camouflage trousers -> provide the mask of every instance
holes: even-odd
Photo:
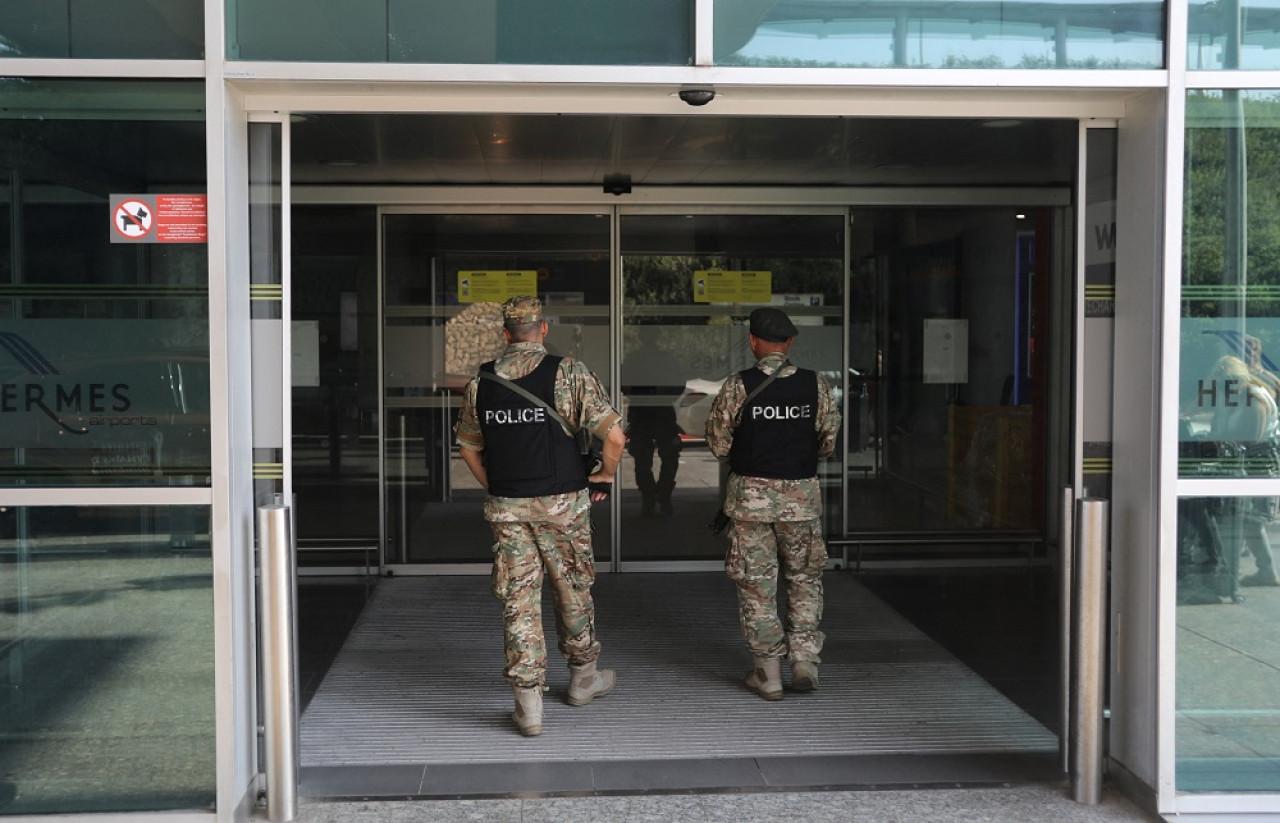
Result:
[[[755,522],[734,520],[729,551],[726,557],[726,574],[737,586],[741,628],[748,647],[755,658],[789,658],[793,661],[818,662],[825,635],[818,630],[823,608],[822,575],[828,558],[818,519],[792,522]],[[780,566],[787,593],[785,628],[778,615],[777,592]]]
[[[591,663],[599,657],[601,647],[595,636],[593,600],[589,591],[595,577],[589,518],[583,517],[569,525],[546,522],[490,522],[495,540],[491,586],[494,596],[501,601],[504,627],[505,675],[511,683],[521,686],[540,686],[545,683],[546,653],[541,607],[544,574],[550,584],[560,651],[572,665]]]

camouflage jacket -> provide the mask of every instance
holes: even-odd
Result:
[[[822,509],[821,488],[817,477],[796,480],[742,476],[730,472],[727,485],[724,509],[727,515],[737,520],[761,522],[810,520],[820,516]],[[727,462],[732,444],[737,415],[745,401],[747,394],[740,374],[736,372],[728,377],[714,401],[707,420],[705,435],[708,446],[717,459]],[[827,458],[834,452],[836,439],[841,425],[841,417],[830,385],[822,375],[817,375],[818,401],[815,423],[820,458]],[[767,374],[776,372],[786,358],[783,353],[770,353],[758,361],[757,366]],[[788,366],[780,372],[778,379],[785,379],[795,373],[796,366]]]
[[[584,363],[565,356],[557,370],[554,386],[554,405],[558,413],[573,426],[587,429],[603,440],[621,419],[600,382]],[[567,523],[583,515],[590,507],[588,491],[528,498],[486,497],[483,516],[489,521],[516,522],[549,521]],[[495,369],[498,375],[510,379],[524,377],[535,369],[547,352],[541,344],[533,342],[515,342],[496,360]],[[454,428],[458,446],[483,453],[485,446],[476,411],[478,376],[467,384],[459,417]]]

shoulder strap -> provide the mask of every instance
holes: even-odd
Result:
[[[481,379],[487,379],[498,383],[513,391],[546,410],[567,432],[575,430],[556,410],[542,399],[508,379],[496,374],[496,371],[482,369],[477,376]]]
[[[748,394],[738,412],[735,416],[735,427],[740,423],[742,414],[753,399],[758,395],[778,377],[782,369],[790,365],[789,359],[785,359],[774,372],[766,376],[765,380]]]

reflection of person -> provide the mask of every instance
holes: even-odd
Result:
[[[660,395],[679,395],[684,387],[679,381],[680,364],[670,353],[658,347],[656,339],[661,326],[639,326],[640,345],[628,354],[622,365],[622,390],[631,398],[627,413],[627,449],[634,461],[635,479],[642,501],[642,515],[654,516],[656,505],[666,516],[673,513],[672,496],[675,485],[681,448],[680,433],[674,408],[670,402],[662,401],[660,405],[645,405],[646,401]],[[643,381],[644,374],[661,376],[674,382],[670,385],[646,385]],[[660,458],[660,469],[656,480],[653,471],[655,450]]]
[[[1266,369],[1262,362],[1262,345],[1259,339],[1249,335],[1244,335],[1244,359],[1250,373],[1265,387],[1269,390],[1274,398],[1280,398],[1280,377]]]
[[[483,510],[495,537],[492,591],[503,604],[506,675],[513,687],[516,707],[512,716],[523,736],[538,735],[542,729],[542,694],[547,666],[541,616],[541,594],[544,571],[551,584],[560,649],[572,670],[567,702],[578,707],[613,690],[615,671],[596,669],[601,648],[594,631],[594,604],[589,589],[595,577],[589,515],[590,501],[603,499],[605,494],[587,491],[588,483],[612,483],[625,443],[619,416],[596,377],[580,361],[549,356],[543,344],[548,330],[538,298],[519,295],[502,304],[507,350],[496,360],[482,365],[550,404],[569,425],[586,429],[604,441],[601,470],[587,478],[575,438],[540,406],[498,382],[477,377],[468,383],[456,431],[461,457],[488,495]]]
[[[1265,469],[1271,460],[1267,450],[1271,449],[1280,421],[1275,397],[1263,381],[1251,372],[1249,366],[1239,358],[1229,355],[1218,359],[1211,375],[1214,401],[1214,410],[1210,427],[1210,437],[1248,468],[1260,462]],[[1220,530],[1231,557],[1236,559],[1245,547],[1253,554],[1257,571],[1240,579],[1241,586],[1280,586],[1276,574],[1266,526],[1273,518],[1274,498],[1246,498],[1224,515]]]
[[[793,690],[810,692],[818,687],[818,667],[824,635],[818,630],[823,606],[822,575],[828,558],[820,527],[821,491],[817,475],[818,460],[833,453],[841,418],[830,386],[820,374],[790,365],[786,355],[798,331],[783,311],[764,307],[751,312],[749,345],[757,360],[756,366],[728,377],[714,401],[706,425],[706,440],[714,456],[731,464],[723,511],[732,519],[731,544],[726,559],[726,573],[737,584],[742,632],[756,662],[745,686],[765,700],[782,699],[781,659],[790,657]],[[779,565],[787,585],[786,633],[776,611]],[[777,376],[747,403],[750,394],[773,376]]]

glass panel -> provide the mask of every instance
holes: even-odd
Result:
[[[286,0],[269,4],[228,0],[235,35],[229,47],[230,57],[248,60],[298,60],[328,62],[372,62],[642,65],[687,65],[692,55],[692,0],[649,0],[643,4],[618,0],[473,0],[464,4],[445,0],[359,0]]]
[[[552,329],[545,343],[550,354],[575,357],[590,367],[609,391],[610,224],[606,215],[389,215],[384,218],[384,280],[383,373],[386,413],[387,537],[391,562],[490,561],[492,535],[480,512],[484,494],[458,456],[453,434],[463,390],[481,363],[500,355],[504,348],[499,303],[510,295],[537,290]],[[596,558],[608,560],[612,548],[603,528],[595,533]],[[595,522],[608,523],[610,502],[593,505]]]
[[[1184,244],[1181,299],[1180,472],[1182,476],[1241,476],[1268,471],[1266,457],[1277,445],[1276,393],[1280,382],[1280,272],[1274,262],[1280,255],[1280,234],[1275,228],[1280,212],[1273,195],[1280,185],[1280,165],[1272,162],[1280,143],[1280,102],[1275,91],[1190,92],[1187,111]]]
[[[215,797],[215,726],[212,568],[208,509],[201,507],[78,508],[11,508],[0,511],[0,658],[0,677],[4,698],[0,714],[0,771],[1,815],[208,809]]]
[[[1271,544],[1275,538],[1278,498],[1243,497],[1229,498],[1181,499],[1178,506],[1177,607],[1176,789],[1180,791],[1280,791],[1280,674],[1275,663],[1280,654],[1274,629],[1276,609],[1280,607],[1280,588],[1276,587]]]
[[[817,4],[801,0],[714,0],[714,61],[719,65],[956,68],[1091,69],[1149,69],[1163,67],[1164,2],[1140,0],[1120,8],[1075,0],[1053,4],[1011,1],[982,5],[941,2],[878,4],[847,0]]]
[[[202,201],[205,190],[205,127],[188,109],[202,101],[200,84],[42,82],[22,90],[0,123],[0,155],[13,165],[0,168],[9,181],[7,205],[13,232],[0,299],[0,484],[55,485],[209,484],[209,422],[207,245],[200,242],[131,242],[127,235],[152,216],[132,213],[125,231],[119,228],[124,202],[111,195],[128,194],[141,203],[177,193]],[[111,120],[112,107],[138,98],[146,88],[153,92],[146,115],[128,109]],[[156,218],[154,238],[165,224]]]
[[[854,210],[851,225],[850,407],[849,411],[850,525],[853,532],[935,533],[934,543],[943,544],[946,533],[1041,530],[1044,516],[1048,363],[1044,345],[1049,293],[1050,214],[1047,210],[1005,208]]]
[[[1280,67],[1280,19],[1276,16],[1274,7],[1264,2],[1233,0],[1218,2],[1214,0],[1189,0],[1187,68],[1194,70],[1232,69],[1273,70]]]
[[[283,129],[281,123],[248,124],[249,156],[249,243],[250,343],[254,370],[272,374],[273,368],[262,368],[281,362],[283,349],[282,233],[283,229],[282,183]],[[261,502],[276,500],[284,485],[284,398],[280,381],[260,375],[254,385],[252,441],[254,497]]]
[[[165,0],[159,3],[142,0],[69,0],[65,2],[0,3],[0,52],[6,57],[58,58],[183,59],[203,59],[204,13],[202,0]]]
[[[338,550],[378,545],[379,526],[378,459],[378,351],[376,245],[377,220],[375,207],[295,207],[292,214],[294,367],[292,399],[293,429],[293,484],[297,496],[300,564],[358,566],[367,559],[363,552],[347,553]],[[299,370],[298,361],[303,352],[316,368]]]
[[[842,216],[624,215],[620,224],[624,289],[622,387],[630,442],[621,468],[623,560],[678,560],[723,558],[723,541],[709,539],[706,525],[721,505],[728,470],[706,448],[704,431],[710,405],[728,375],[755,363],[747,343],[746,317],[757,304],[783,305],[800,331],[790,351],[795,364],[822,372],[837,390],[841,391],[844,240]],[[820,463],[828,534],[841,531],[839,461]],[[708,288],[706,273],[715,272],[726,285]],[[746,287],[743,282],[762,282],[762,286]]]
[[[227,0],[228,57],[232,59],[255,60],[335,62],[387,62],[388,39],[386,0],[278,0],[266,4],[256,0]]]

